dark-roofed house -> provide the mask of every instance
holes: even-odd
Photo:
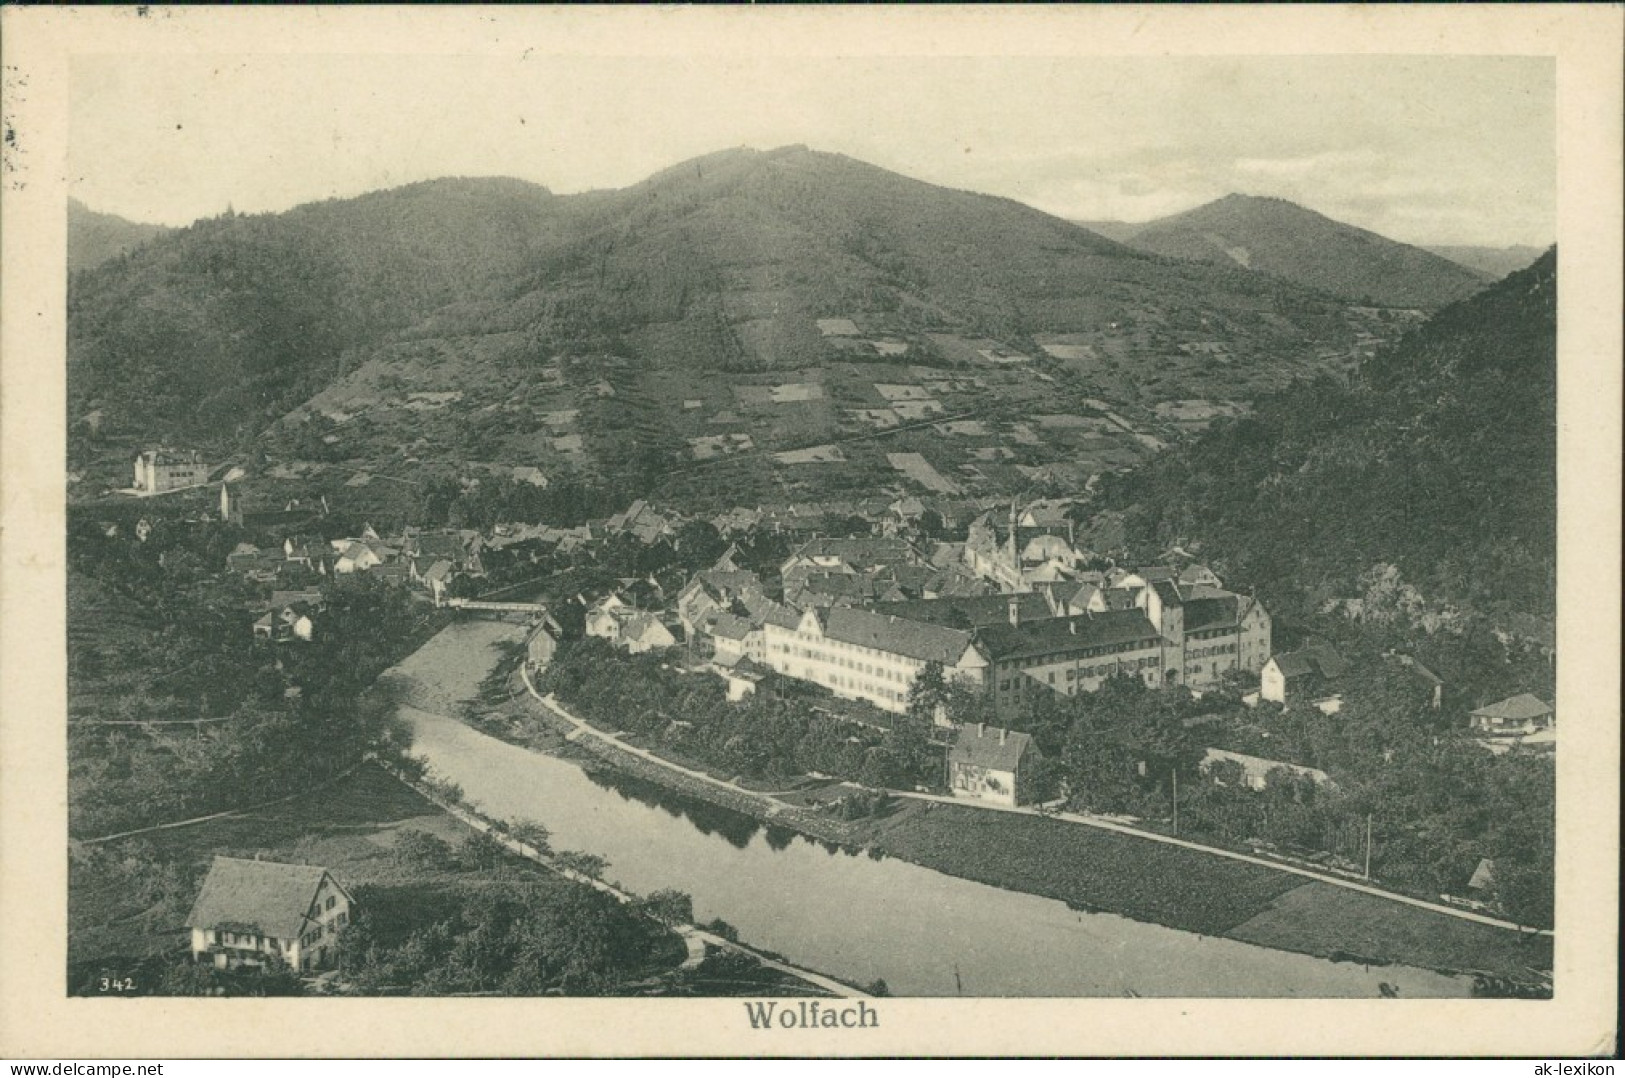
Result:
[[[713,614],[705,623],[703,631],[712,641],[713,655],[717,661],[731,661],[761,655],[761,629],[746,618],[722,611]]]
[[[1098,690],[1106,678],[1120,673],[1139,677],[1149,685],[1162,684],[1165,640],[1141,609],[986,626],[976,631],[977,641],[990,662],[994,704],[998,715],[1020,709],[1034,694],[1051,693],[1068,696]]]
[[[1470,712],[1470,727],[1479,733],[1501,737],[1525,736],[1555,726],[1555,713],[1552,707],[1531,694],[1525,692]]]
[[[1260,699],[1286,705],[1294,696],[1310,696],[1325,695],[1330,691],[1329,687],[1349,669],[1349,663],[1329,647],[1310,647],[1297,651],[1275,655],[1264,665],[1260,678]]]
[[[526,641],[526,660],[532,671],[540,671],[550,664],[564,636],[564,631],[560,623],[549,613],[541,621],[531,632]]]
[[[805,543],[791,554],[780,567],[787,591],[791,588],[791,578],[799,572],[841,572],[855,574],[869,573],[887,566],[923,564],[923,558],[907,541],[895,538],[814,538]]]
[[[948,784],[952,796],[1014,806],[1031,800],[1030,781],[1031,770],[1042,756],[1029,734],[979,724],[959,726],[947,756]]]
[[[911,600],[878,604],[870,608],[878,612],[957,629],[971,629],[1010,623],[1012,619],[1030,621],[1052,616],[1052,609],[1044,593],[1037,592]]]
[[[691,634],[715,612],[729,609],[735,601],[747,594],[761,591],[761,582],[755,573],[745,570],[725,570],[713,568],[696,573],[678,594],[676,602],[679,618],[687,632]]]
[[[839,696],[867,701],[883,709],[898,713],[905,711],[909,691],[916,677],[929,661],[941,664],[947,677],[983,683],[987,661],[969,632],[851,607],[834,607],[827,610],[808,610],[791,627],[770,619],[763,625],[767,665],[778,674],[823,685]]]
[[[338,937],[350,920],[351,896],[323,867],[216,856],[185,924],[190,929],[193,960],[206,959],[221,968],[281,961],[299,971],[323,966],[332,958]]]

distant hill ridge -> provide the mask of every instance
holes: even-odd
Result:
[[[67,269],[71,273],[96,267],[168,231],[165,226],[134,222],[118,216],[93,210],[77,199],[69,198],[67,208]]]
[[[1555,589],[1556,501],[1556,253],[1552,248],[1531,266],[1448,308],[1366,363],[1356,384],[1305,383],[1260,404],[1254,415],[1217,426],[1199,441],[1162,456],[1112,486],[1108,504],[1125,513],[1130,540],[1152,550],[1194,541],[1217,571],[1256,581],[1271,607],[1311,620],[1328,597],[1361,595],[1363,573],[1391,564],[1428,599],[1481,613],[1503,627],[1552,618]]]
[[[1329,218],[1288,200],[1272,197],[1232,194],[1189,211],[1138,225],[1098,222],[1095,227],[1135,249],[1168,257],[1235,266],[1285,279],[1352,301],[1384,306],[1433,309],[1478,292],[1492,277],[1432,253]]]
[[[1178,261],[1150,256],[1012,200],[943,188],[836,154],[787,147],[769,151],[729,150],[680,163],[628,188],[563,196],[514,179],[446,179],[301,206],[281,214],[223,215],[162,234],[120,261],[75,276],[69,295],[69,393],[73,408],[106,407],[111,419],[144,429],[223,437],[262,428],[372,357],[387,364],[389,343],[521,335],[531,363],[563,352],[620,354],[645,371],[690,367],[758,371],[814,366],[828,354],[814,318],[872,312],[906,332],[945,328],[979,337],[1020,340],[1036,333],[1123,333],[1146,356],[1192,334],[1221,343],[1234,363],[1279,368],[1293,357],[1352,347],[1353,334],[1343,303],[1282,278],[1244,270],[1232,260]]]

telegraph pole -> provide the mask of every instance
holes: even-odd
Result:
[[[1177,774],[1177,768],[1175,768],[1172,773],[1173,813],[1173,833],[1176,837],[1178,833],[1178,797]]]
[[[1372,841],[1372,826],[1373,814],[1368,812],[1367,818],[1366,835],[1366,846],[1364,864],[1364,879],[1370,880]]]

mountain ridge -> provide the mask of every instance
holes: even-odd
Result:
[[[67,201],[67,267],[70,274],[97,267],[171,230],[166,226],[133,221],[117,215],[94,210],[78,199],[70,196]]]
[[[1216,426],[1200,440],[1152,461],[1114,484],[1105,506],[1124,514],[1132,541],[1155,551],[1173,542],[1198,541],[1205,559],[1259,585],[1266,602],[1308,625],[1331,604],[1363,595],[1364,614],[1375,617],[1372,574],[1390,566],[1443,618],[1453,607],[1487,616],[1503,626],[1553,617],[1556,546],[1556,248],[1527,268],[1436,314],[1430,321],[1365,362],[1353,383],[1305,382],[1260,405],[1254,415]]]
[[[1196,208],[1138,225],[1095,221],[1095,225],[1137,250],[1168,257],[1239,266],[1317,288],[1347,300],[1380,306],[1434,308],[1469,296],[1491,280],[1490,276],[1426,250],[1338,220],[1287,199],[1232,193]]]
[[[1238,267],[1176,260],[1142,253],[1013,200],[941,187],[837,154],[787,147],[769,151],[729,150],[682,162],[626,188],[566,195],[510,178],[446,178],[259,215],[221,215],[166,234],[122,261],[74,277],[69,300],[69,391],[76,413],[104,406],[115,421],[153,436],[232,439],[265,427],[362,365],[396,365],[401,342],[450,341],[472,356],[499,334],[511,334],[502,360],[530,370],[562,354],[618,356],[640,371],[807,369],[834,355],[815,320],[861,312],[912,341],[910,355],[938,364],[932,332],[1006,341],[1038,353],[1034,335],[1059,334],[1097,345],[1072,344],[1082,370],[1172,370],[1214,353],[1213,370],[1268,370],[1272,379],[1357,346],[1356,328],[1343,301]]]

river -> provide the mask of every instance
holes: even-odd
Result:
[[[794,963],[862,985],[883,978],[894,995],[1242,997],[1375,997],[1382,982],[1395,986],[1403,998],[1468,995],[1470,982],[1423,969],[1335,962],[1167,928],[1108,913],[1080,912],[1061,902],[964,880],[893,858],[847,851],[633,779],[589,772],[577,763],[508,744],[439,713],[403,706],[415,749],[436,774],[459,784],[470,802],[492,818],[538,820],[552,831],[554,848],[594,853],[609,862],[604,877],[640,894],[672,887],[692,895],[697,920],[723,919],[737,928],[743,941],[780,954]],[[403,673],[442,692],[465,694],[491,666],[494,642],[514,630],[475,622],[452,626],[403,664]]]

